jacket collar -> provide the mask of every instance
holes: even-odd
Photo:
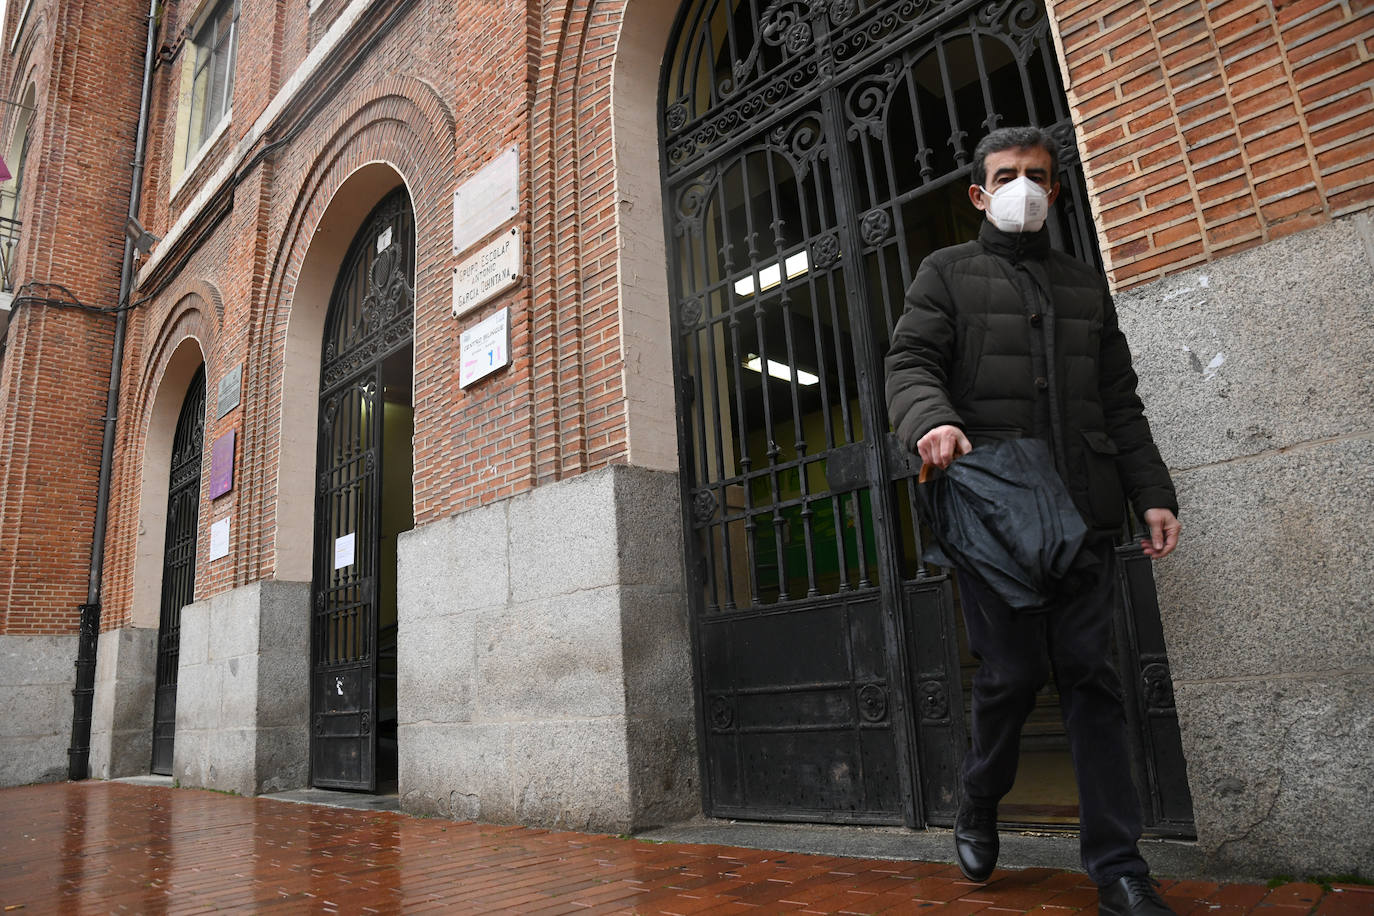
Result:
[[[1001,231],[989,220],[985,218],[979,232],[978,240],[985,250],[992,254],[998,255],[1014,262],[1018,262],[1024,259],[1045,260],[1050,250],[1050,242],[1048,228],[1044,227],[1035,232],[1010,233]]]

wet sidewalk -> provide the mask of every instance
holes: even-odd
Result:
[[[1049,869],[999,870],[987,886],[965,882],[953,865],[759,851],[725,846],[670,843],[409,817],[395,812],[345,809],[184,789],[93,781],[0,789],[0,911],[7,913],[148,913],[270,912],[369,913],[800,913],[1046,914],[1096,913],[1096,891],[1082,874]],[[1163,894],[1180,914],[1281,916],[1374,914],[1374,887],[1289,884],[1280,886],[1164,881]]]

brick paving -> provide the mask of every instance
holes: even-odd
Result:
[[[4,913],[201,913],[218,912],[411,913],[604,913],[691,914],[697,913],[996,914],[1034,913],[1049,916],[1096,913],[1096,891],[1082,874],[1047,869],[999,870],[986,886],[966,882],[952,865],[771,852],[723,846],[659,843],[616,837],[466,823],[223,795],[211,792],[102,782],[85,782],[0,789],[0,910]],[[1313,884],[1259,885],[1164,881],[1163,895],[1182,916],[1351,916],[1374,913],[1374,887],[1338,885],[1328,890]]]

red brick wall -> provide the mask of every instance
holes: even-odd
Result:
[[[1374,204],[1374,3],[1364,0],[1168,0],[1146,4],[1127,0],[1059,0],[1051,3],[1069,72],[1069,93],[1110,276],[1124,287],[1298,231]]]
[[[125,0],[94,0],[65,4],[59,16],[54,2],[38,2],[30,12],[16,54],[4,56],[4,80],[11,98],[21,98],[30,80],[36,85],[36,108],[18,216],[22,222],[15,281],[61,284],[84,304],[107,307],[115,305],[124,238],[146,19],[142,4]],[[75,632],[78,605],[85,602],[114,321],[109,317],[35,304],[19,306],[13,315],[0,384],[0,634],[50,634]],[[8,43],[23,2],[9,4]],[[14,127],[14,110],[6,110],[5,146]]]

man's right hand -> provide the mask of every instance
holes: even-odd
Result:
[[[972,445],[961,429],[952,425],[942,425],[931,430],[917,442],[917,451],[923,462],[942,469],[947,468],[954,458],[969,453],[972,449]]]

